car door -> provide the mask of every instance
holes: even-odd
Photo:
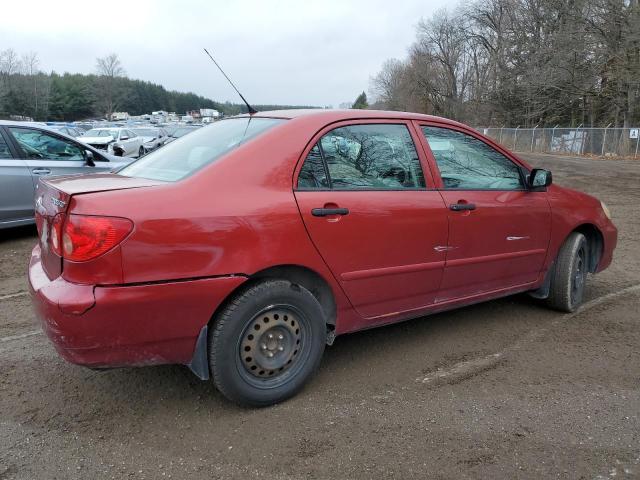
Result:
[[[6,128],[13,137],[20,157],[26,164],[34,177],[37,185],[37,177],[49,175],[63,175],[77,173],[88,173],[94,171],[94,167],[87,165],[85,154],[86,147],[74,141],[51,132],[31,127],[18,126],[11,126]]]
[[[368,319],[419,310],[433,303],[443,275],[447,241],[447,211],[440,195],[424,167],[424,155],[415,148],[415,130],[403,121],[357,122],[336,123],[326,128],[314,138],[307,149],[297,180],[295,195],[303,220],[312,241],[358,313]]]
[[[17,157],[15,149],[10,143],[9,137],[0,126],[0,226],[17,225],[32,220],[34,213],[34,187],[31,174],[25,162]]]
[[[137,154],[137,149],[135,143],[136,143],[131,132],[127,130],[121,130],[120,137],[122,141],[125,146],[125,155],[131,157]]]
[[[527,189],[523,169],[514,159],[490,145],[475,133],[458,128],[424,123],[420,127],[424,143],[435,171],[440,176],[436,180],[448,209],[449,231],[445,271],[437,301],[447,301],[525,285],[536,281],[542,269],[550,238],[551,214],[546,192],[535,192]]]
[[[125,135],[129,136],[128,142],[129,156],[138,156],[139,152],[139,149],[142,144],[142,137],[138,137],[135,133],[129,130],[125,130]]]

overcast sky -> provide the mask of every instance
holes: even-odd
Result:
[[[239,100],[201,49],[207,47],[250,102],[257,104],[302,104],[324,106],[353,101],[362,90],[368,91],[370,78],[388,57],[404,58],[408,48],[415,38],[415,28],[421,17],[428,18],[434,11],[456,2],[441,0],[295,1],[190,1],[147,0],[123,1],[32,1],[3,2],[0,32],[0,49],[12,48],[20,54],[36,50],[44,71],[91,73],[95,71],[95,58],[113,52],[118,54],[129,77],[151,81],[179,91],[191,91],[219,101]]]

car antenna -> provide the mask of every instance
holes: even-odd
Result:
[[[253,108],[239,91],[217,62],[207,50],[208,49],[204,48],[205,53],[206,53],[216,66],[221,72],[231,85],[238,94],[247,107],[249,115],[252,115],[259,112]]]

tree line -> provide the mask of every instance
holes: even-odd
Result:
[[[515,126],[607,126],[640,126],[640,0],[473,0],[450,10],[442,10],[418,23],[416,41],[410,46],[407,59],[389,59],[371,80],[370,89],[376,100],[374,107],[427,113],[460,120],[478,126],[500,125]]]
[[[146,81],[127,78],[126,73],[117,55],[113,54],[96,59],[95,74],[47,73],[40,70],[40,62],[37,53],[31,52],[20,55],[12,49],[0,50],[0,118],[9,118],[14,116],[29,117],[40,121],[49,120],[68,121],[103,118],[108,119],[114,111],[125,111],[132,115],[139,115],[161,110],[183,114],[188,111],[203,108],[213,108],[227,116],[246,112],[245,104],[218,102],[193,93],[186,93],[167,90],[161,85]],[[278,105],[253,105],[260,111],[287,108],[308,108],[312,107]]]

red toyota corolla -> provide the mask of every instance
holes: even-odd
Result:
[[[220,121],[173,142],[115,173],[58,177],[42,181],[35,197],[40,240],[31,257],[29,276],[34,302],[45,331],[61,355],[71,362],[97,368],[175,363],[188,365],[201,379],[212,377],[218,389],[233,402],[257,406],[277,403],[297,393],[317,368],[326,345],[338,335],[526,291],[560,311],[572,311],[581,305],[587,272],[599,272],[610,264],[618,235],[605,205],[591,196],[551,184],[551,172],[534,168],[469,127],[442,118],[399,112],[310,110],[267,112]]]

